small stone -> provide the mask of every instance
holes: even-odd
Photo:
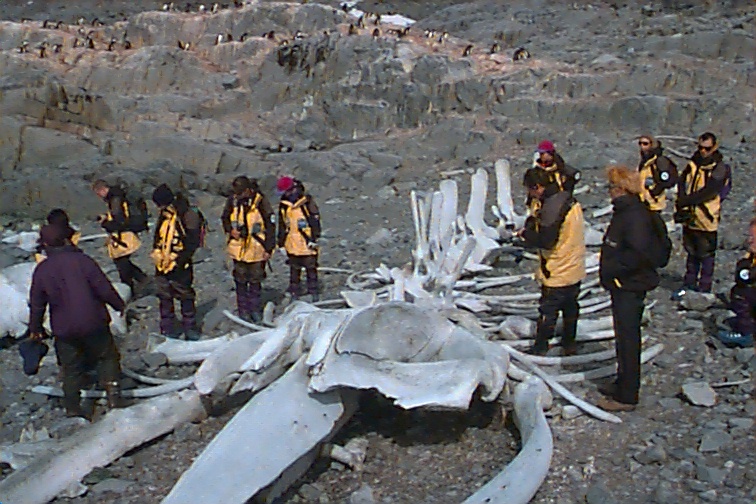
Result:
[[[385,228],[381,228],[375,232],[372,236],[367,239],[365,243],[370,246],[386,246],[390,244],[393,240],[392,234],[389,230]]]
[[[752,348],[740,348],[736,350],[735,358],[737,362],[741,364],[747,363],[753,359],[756,354]]]
[[[239,78],[234,75],[229,74],[222,76],[221,83],[224,89],[228,90],[233,89],[239,86]]]
[[[167,359],[166,355],[162,353],[156,352],[142,355],[142,359],[147,367],[150,369],[156,369],[162,366],[167,365]]]
[[[174,431],[173,436],[174,440],[178,442],[191,441],[198,441],[202,439],[202,435],[201,430],[199,425],[191,423],[186,423],[181,425]]]
[[[709,384],[705,382],[692,382],[682,385],[682,394],[693,404],[699,406],[711,407],[716,404],[717,394]]]
[[[642,464],[646,465],[654,463],[660,463],[666,461],[667,455],[665,451],[662,447],[657,445],[654,445],[639,453],[634,456],[635,460]]]
[[[732,437],[726,432],[718,430],[711,430],[704,433],[699,446],[699,451],[703,453],[710,452],[717,452],[728,446],[732,443]]]
[[[381,199],[386,200],[391,199],[397,196],[396,190],[390,186],[385,186],[377,191],[376,195]]]
[[[714,488],[710,490],[706,491],[699,494],[699,497],[703,500],[709,502],[715,502],[717,499],[717,492]]]
[[[707,484],[701,481],[695,480],[689,480],[688,483],[688,487],[693,491],[698,492],[702,492],[706,490],[708,486]]]
[[[351,494],[348,499],[348,504],[376,504],[376,501],[374,497],[372,488],[368,484],[363,484],[359,489]]]
[[[617,504],[616,500],[603,483],[598,483],[591,486],[588,490],[585,498],[587,504]]]
[[[677,504],[679,501],[677,494],[670,483],[665,481],[661,481],[658,485],[655,490],[653,496],[653,501],[657,504]]]
[[[732,431],[738,431],[742,430],[749,431],[754,425],[754,420],[751,418],[730,418],[728,421],[728,425]]]
[[[94,494],[109,493],[114,493],[119,494],[123,493],[135,483],[132,481],[113,478],[108,478],[94,485],[90,488],[90,492]]]
[[[711,308],[716,303],[717,299],[715,295],[710,293],[703,293],[692,291],[688,291],[683,297],[680,302],[680,305],[687,310],[699,312],[705,312]]]
[[[305,483],[299,489],[298,493],[305,501],[310,502],[318,501],[323,493],[321,489],[314,485]]]
[[[90,473],[85,476],[82,481],[85,484],[89,485],[93,485],[110,478],[113,476],[110,470],[104,468],[98,467],[93,469]]]
[[[696,467],[696,479],[703,482],[715,485],[721,485],[725,478],[727,473],[726,470],[711,467],[701,464]]]
[[[562,409],[561,414],[562,418],[566,420],[570,420],[578,417],[582,415],[582,411],[574,405],[565,405]]]
[[[680,399],[672,397],[673,398],[662,398],[658,400],[659,405],[666,410],[676,410],[682,408],[682,402]]]

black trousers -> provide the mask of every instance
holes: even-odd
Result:
[[[173,334],[175,323],[175,313],[174,300],[180,300],[182,319],[182,326],[184,331],[197,330],[195,300],[196,294],[193,288],[193,267],[190,263],[186,268],[178,267],[165,275],[156,271],[155,280],[159,302],[160,319],[160,329],[162,334],[168,335]]]
[[[64,407],[69,410],[78,408],[80,404],[80,391],[84,383],[85,374],[95,368],[100,383],[104,388],[108,383],[117,382],[120,376],[120,356],[113,337],[107,326],[97,332],[79,337],[62,339],[55,337],[55,345],[58,363],[60,368],[64,395]]]
[[[563,328],[562,345],[564,349],[575,348],[576,331],[579,314],[578,296],[580,291],[581,282],[569,286],[559,287],[550,287],[542,286],[539,304],[539,315],[536,334],[535,349],[541,351],[548,350],[548,342],[554,335],[559,312],[563,314]]]
[[[612,304],[612,310],[618,370],[617,377],[617,395],[614,399],[627,404],[638,404],[640,381],[641,323],[644,307],[645,292],[634,292],[613,288],[610,292]]]
[[[135,283],[142,283],[148,276],[137,266],[131,261],[131,255],[114,259],[113,261],[117,269],[121,282],[128,285],[129,287],[133,289]]]
[[[290,270],[290,278],[288,291],[296,298],[300,293],[301,270],[305,269],[307,292],[309,294],[316,295],[318,291],[318,255],[302,256],[288,255],[288,259]]]

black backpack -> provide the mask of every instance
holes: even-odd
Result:
[[[148,223],[149,214],[147,205],[145,199],[140,193],[132,192],[126,192],[125,204],[127,207],[128,213],[127,226],[130,232],[138,233],[148,231],[149,228]]]
[[[654,243],[650,244],[648,248],[653,268],[663,268],[668,265],[671,255],[673,245],[669,237],[666,225],[659,213],[648,210],[650,217],[653,235],[656,239]]]

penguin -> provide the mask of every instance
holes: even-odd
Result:
[[[21,18],[19,22],[23,24],[31,22],[32,20],[28,18]]]
[[[346,13],[348,13],[351,9],[348,3],[346,2],[342,2],[340,5],[341,10]]]
[[[77,36],[74,40],[73,44],[73,48],[83,47],[83,43],[81,41]]]
[[[109,42],[107,47],[107,51],[113,51],[117,42],[116,38],[114,37],[112,37]]]
[[[123,42],[123,46],[124,50],[131,50],[132,48],[132,44],[128,39],[124,39]]]
[[[204,4],[200,4],[198,8],[198,12],[201,14],[203,14],[205,13],[207,9],[205,5]]]
[[[530,53],[524,47],[520,47],[514,52],[513,57],[513,61],[519,61],[527,59],[531,57]]]
[[[448,34],[445,30],[439,37],[437,41],[438,43],[442,44],[446,41],[448,37]]]
[[[263,35],[263,37],[268,39],[270,40],[274,40],[275,38],[275,31],[271,30]]]
[[[357,29],[354,24],[350,24],[349,27],[348,31],[348,35],[355,35],[359,33]]]
[[[192,4],[190,3],[186,3],[184,10],[185,13],[191,13],[192,9]]]
[[[53,49],[53,53],[60,53],[63,47],[64,46],[60,43],[55,43],[57,44],[53,44],[52,49]]]
[[[78,35],[85,37],[86,35],[86,31],[83,27],[79,27],[77,30]]]
[[[357,27],[365,29],[365,16],[364,14],[360,16],[357,22]]]
[[[85,18],[83,17],[79,17],[77,20],[76,24],[80,26],[87,24],[87,22]]]
[[[497,42],[496,42],[491,46],[490,50],[490,54],[496,54],[500,52],[501,50],[501,45]]]
[[[212,4],[211,11],[213,13],[217,13],[219,10],[219,5],[217,2]]]
[[[240,43],[241,42],[243,42],[249,37],[249,33],[248,32],[244,32],[239,38]]]
[[[234,5],[236,8],[240,8],[244,7],[245,2],[242,0],[234,0]]]
[[[379,28],[375,28],[372,32],[372,37],[375,38],[379,38],[381,34]]]
[[[233,42],[233,34],[229,32],[227,33],[226,34],[225,41],[228,42]]]
[[[87,36],[85,43],[86,47],[89,49],[96,49],[94,41],[91,37]]]
[[[469,57],[471,54],[474,46],[472,44],[468,44],[463,51],[462,56],[465,57]]]
[[[46,58],[47,42],[43,41],[43,42],[39,44],[36,48],[38,51],[39,58]]]
[[[283,39],[279,44],[280,48],[281,47],[289,46],[289,41],[287,39]]]
[[[401,38],[408,36],[410,32],[411,27],[408,26],[400,30],[399,35],[400,39]]]
[[[59,29],[58,30],[62,29],[64,23],[62,22],[64,21],[58,21],[55,25],[55,29]]]
[[[28,46],[29,42],[26,40],[24,40],[18,47],[18,52],[22,54],[28,52]]]
[[[293,38],[295,39],[293,40],[301,40],[305,38],[305,36],[301,31],[297,30]]]
[[[435,38],[436,34],[436,30],[426,29],[424,33],[426,38]]]
[[[42,29],[48,29],[50,25],[51,21],[49,20],[44,20],[41,26]]]
[[[91,26],[94,27],[104,26],[104,23],[99,20],[99,18],[94,18],[91,23]]]
[[[169,2],[171,3],[167,3],[163,4],[162,9],[164,12],[168,12],[173,10],[173,2]]]
[[[381,23],[381,13],[380,15],[379,13],[375,15],[374,24],[376,25],[380,25]]]
[[[185,51],[189,51],[191,46],[191,42],[182,42],[181,40],[177,40],[177,44],[178,48]]]

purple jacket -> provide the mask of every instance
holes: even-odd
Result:
[[[121,312],[126,305],[95,261],[73,245],[57,248],[47,248],[48,258],[37,266],[33,273],[30,295],[30,315],[29,328],[31,332],[42,332],[44,313],[49,304],[52,330],[54,337],[64,339],[84,337],[107,328],[110,322],[110,318],[106,308],[106,303]]]

